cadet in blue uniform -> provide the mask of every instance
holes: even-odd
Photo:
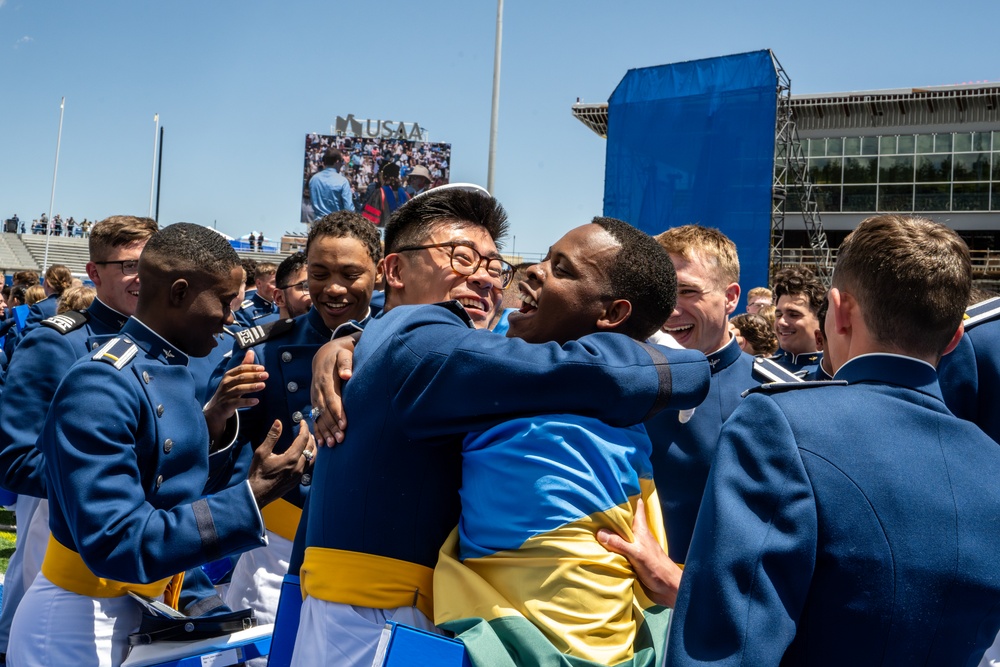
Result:
[[[345,386],[344,405],[352,421],[345,444],[319,453],[309,502],[295,545],[305,547],[300,580],[305,596],[292,664],[371,665],[383,622],[389,618],[433,630],[431,580],[439,549],[458,520],[462,436],[522,415],[568,412],[598,417],[613,425],[632,425],[668,406],[692,407],[703,397],[708,368],[701,353],[645,346],[620,335],[597,334],[564,344],[535,345],[494,335],[485,330],[514,269],[500,258],[494,242],[506,230],[506,214],[494,199],[481,191],[439,188],[417,197],[396,210],[385,231],[386,311],[368,324],[357,348],[352,379]]]
[[[255,263],[255,287],[253,291],[248,290],[246,298],[238,310],[234,311],[234,318],[243,327],[261,326],[277,320],[278,316],[277,309],[273,302],[273,293],[275,289],[275,278],[277,266],[269,262]]]
[[[975,665],[1000,628],[1000,530],[1000,489],[994,480],[1000,465],[1000,448],[977,427],[950,414],[942,398],[934,365],[960,341],[962,315],[972,279],[968,248],[954,232],[928,220],[884,215],[863,221],[840,247],[825,326],[835,381],[791,384],[751,392],[724,427],[686,563],[669,638],[667,665]]]
[[[642,425],[616,429],[595,419],[571,414],[549,414],[514,419],[463,439],[462,452],[461,520],[443,548],[434,575],[435,623],[458,633],[474,663],[512,666],[546,664],[562,652],[585,664],[659,665],[670,612],[650,605],[626,559],[608,554],[593,537],[599,525],[631,530],[639,498],[651,502],[650,527],[659,537],[658,549],[667,547],[650,461],[652,445]],[[614,331],[642,341],[658,330],[674,309],[677,287],[671,259],[654,239],[618,219],[599,217],[559,238],[543,261],[527,269],[517,291],[525,304],[510,315],[509,336],[533,343],[564,342],[592,333]],[[497,644],[505,645],[509,657],[498,657]]]
[[[12,665],[118,665],[124,657],[128,633],[138,628],[139,606],[126,595],[130,590],[158,597],[170,576],[218,557],[263,544],[266,540],[258,509],[298,482],[312,438],[304,430],[284,455],[272,456],[269,449],[281,430],[276,424],[265,445],[259,448],[241,482],[228,483],[250,452],[212,442],[186,366],[188,354],[206,355],[214,343],[213,334],[231,319],[230,301],[235,297],[241,275],[237,255],[224,239],[208,228],[181,222],[152,235],[141,256],[139,273],[143,286],[134,315],[117,336],[72,367],[56,391],[38,442],[46,463],[51,535],[41,572],[25,596],[14,620],[8,663]]]
[[[18,355],[7,371],[0,409],[0,485],[19,494],[15,513],[18,525],[16,547],[5,578],[3,611],[0,615],[0,653],[6,652],[11,620],[22,596],[39,571],[48,539],[48,512],[44,462],[35,444],[56,388],[64,375],[78,358],[92,352],[112,335],[117,333],[134,311],[138,295],[137,262],[143,246],[158,227],[153,219],[128,216],[113,216],[96,224],[89,241],[91,261],[87,265],[87,271],[96,288],[97,296],[86,312],[71,311],[42,321],[42,325],[28,332],[18,347]]]
[[[753,376],[754,359],[742,351],[728,329],[728,321],[740,298],[739,261],[735,244],[719,230],[693,224],[670,229],[655,237],[669,254],[677,273],[677,305],[663,327],[682,347],[700,351],[708,357],[712,375],[708,396],[692,413],[666,409],[645,424],[653,445],[652,462],[657,489],[667,530],[667,543],[671,559],[683,564],[722,425],[740,402],[743,391],[760,383]]]
[[[45,299],[37,302],[29,307],[24,326],[20,330],[16,344],[18,344],[28,332],[39,325],[42,320],[55,316],[59,298],[63,291],[72,284],[72,274],[68,267],[58,264],[53,264],[46,270],[42,284],[47,295]]]
[[[360,331],[370,316],[369,302],[374,286],[382,278],[377,268],[381,258],[380,239],[374,226],[358,213],[340,211],[326,216],[312,224],[307,241],[308,281],[312,306],[305,314],[293,319],[284,319],[258,329],[250,329],[238,334],[238,347],[232,356],[242,358],[247,350],[253,350],[256,363],[262,365],[268,377],[264,390],[256,395],[260,403],[241,412],[239,441],[247,446],[262,441],[275,418],[286,424],[299,423],[309,412],[312,360],[317,350],[332,338]],[[301,485],[264,509],[263,513],[268,529],[268,545],[242,554],[234,571],[225,602],[234,609],[253,608],[260,623],[273,623],[283,577],[287,573],[292,544],[309,488],[308,479]],[[293,434],[289,431],[275,444],[275,451],[281,453],[291,443]],[[279,271],[279,289],[288,289],[289,271]]]
[[[942,391],[949,409],[957,416],[975,423],[996,441],[1000,442],[1000,367],[1000,296],[976,304],[969,308],[964,322],[965,334],[954,351],[942,358],[938,369]]]
[[[816,278],[812,271],[806,267],[794,266],[780,271],[775,279],[774,292],[776,297],[775,326],[780,350],[772,359],[787,369],[807,375],[815,371],[820,363],[822,352],[817,349],[818,314],[826,289]]]

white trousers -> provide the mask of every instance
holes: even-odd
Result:
[[[2,611],[0,611],[0,653],[6,653],[13,618],[23,596],[40,571],[41,564],[47,547],[49,533],[48,520],[48,500],[23,495],[19,495],[15,503],[16,533],[15,549],[9,562],[4,582]]]
[[[318,665],[336,665],[340,667],[372,667],[380,637],[386,621],[391,620],[438,634],[444,634],[421,612],[415,607],[401,607],[393,609],[376,609],[333,603],[306,596],[301,611],[300,622],[291,663],[291,667],[314,667]]]
[[[293,543],[273,532],[267,531],[268,545],[245,552],[240,557],[235,567],[224,600],[233,611],[248,608],[253,609],[259,625],[274,624],[283,578],[287,572]],[[249,667],[266,667],[267,657],[251,660],[246,663]]]
[[[23,598],[14,617],[6,663],[10,667],[50,667],[54,665],[72,665],[76,667],[118,667],[128,654],[128,635],[138,630],[141,617],[140,605],[129,597],[90,598],[67,591],[53,584],[40,573]]]

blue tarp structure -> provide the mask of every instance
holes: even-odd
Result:
[[[720,229],[737,244],[741,267],[742,309],[747,289],[768,284],[769,245],[778,77],[769,51],[764,51],[630,70],[609,98],[604,213],[608,216],[620,218],[653,235],[679,225],[695,223]]]

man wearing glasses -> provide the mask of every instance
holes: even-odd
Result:
[[[307,277],[305,253],[300,251],[284,259],[278,267],[275,278],[276,286],[274,293],[274,304],[278,309],[279,319],[285,319],[294,318],[307,312],[312,304]]]
[[[395,212],[385,230],[386,311],[367,326],[354,355],[353,377],[344,387],[344,406],[352,421],[345,444],[319,450],[311,490],[291,562],[303,562],[299,573],[304,598],[292,665],[371,665],[385,620],[392,620],[434,631],[432,579],[439,549],[460,518],[461,439],[467,434],[521,416],[567,412],[595,417],[613,425],[632,425],[666,407],[693,407],[704,397],[709,369],[701,353],[649,347],[625,337],[599,333],[571,342],[536,345],[491,334],[486,328],[514,269],[498,255],[496,241],[507,230],[506,214],[498,202],[477,186],[445,186],[416,197]]]
[[[112,216],[95,225],[89,240],[90,261],[85,268],[96,289],[96,298],[86,311],[70,311],[42,321],[21,340],[7,370],[0,412],[0,486],[18,494],[16,510],[18,540],[5,579],[3,612],[0,616],[0,653],[6,652],[10,622],[22,596],[39,571],[48,540],[48,509],[44,459],[35,445],[54,393],[64,375],[78,358],[90,353],[119,330],[134,312],[138,299],[138,258],[147,241],[158,229],[153,219],[128,216]]]

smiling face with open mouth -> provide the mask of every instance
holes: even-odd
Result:
[[[532,343],[556,342],[560,344],[600,330],[597,323],[605,312],[610,299],[608,295],[608,271],[622,247],[614,237],[597,224],[588,224],[571,230],[551,247],[543,261],[527,269],[526,280],[518,285],[522,304],[520,310],[510,314],[508,336],[520,338]]]
[[[88,264],[88,274],[94,283],[98,299],[107,306],[126,316],[134,314],[138,301],[140,283],[138,274],[126,275],[120,262],[138,260],[146,244],[144,240],[127,245],[113,248],[107,255]]]
[[[731,335],[728,329],[728,315],[734,310],[739,297],[739,286],[735,283],[728,285],[722,284],[722,273],[716,262],[708,258],[702,252],[692,252],[690,257],[669,253],[677,274],[677,301],[675,309],[663,328],[684,348],[700,351],[707,355],[721,349],[730,339]]]
[[[502,287],[501,281],[487,273],[485,261],[472,275],[463,275],[453,270],[451,258],[452,247],[444,246],[416,249],[387,255],[387,280],[391,290],[405,293],[400,299],[400,303],[427,304],[455,300],[462,304],[477,328],[486,328],[501,299]],[[426,246],[456,242],[461,242],[474,249],[484,258],[499,257],[495,242],[484,227],[470,223],[452,220],[444,220],[433,225],[428,236],[415,245]]]
[[[788,353],[797,355],[817,351],[817,333],[819,329],[819,321],[816,314],[811,310],[808,298],[805,294],[783,294],[778,301],[775,313],[776,318],[775,328],[780,348]]]
[[[363,319],[367,313],[374,286],[380,277],[364,243],[353,237],[318,236],[309,242],[307,258],[308,285],[313,307],[317,309],[325,325],[332,330],[349,321]]]

